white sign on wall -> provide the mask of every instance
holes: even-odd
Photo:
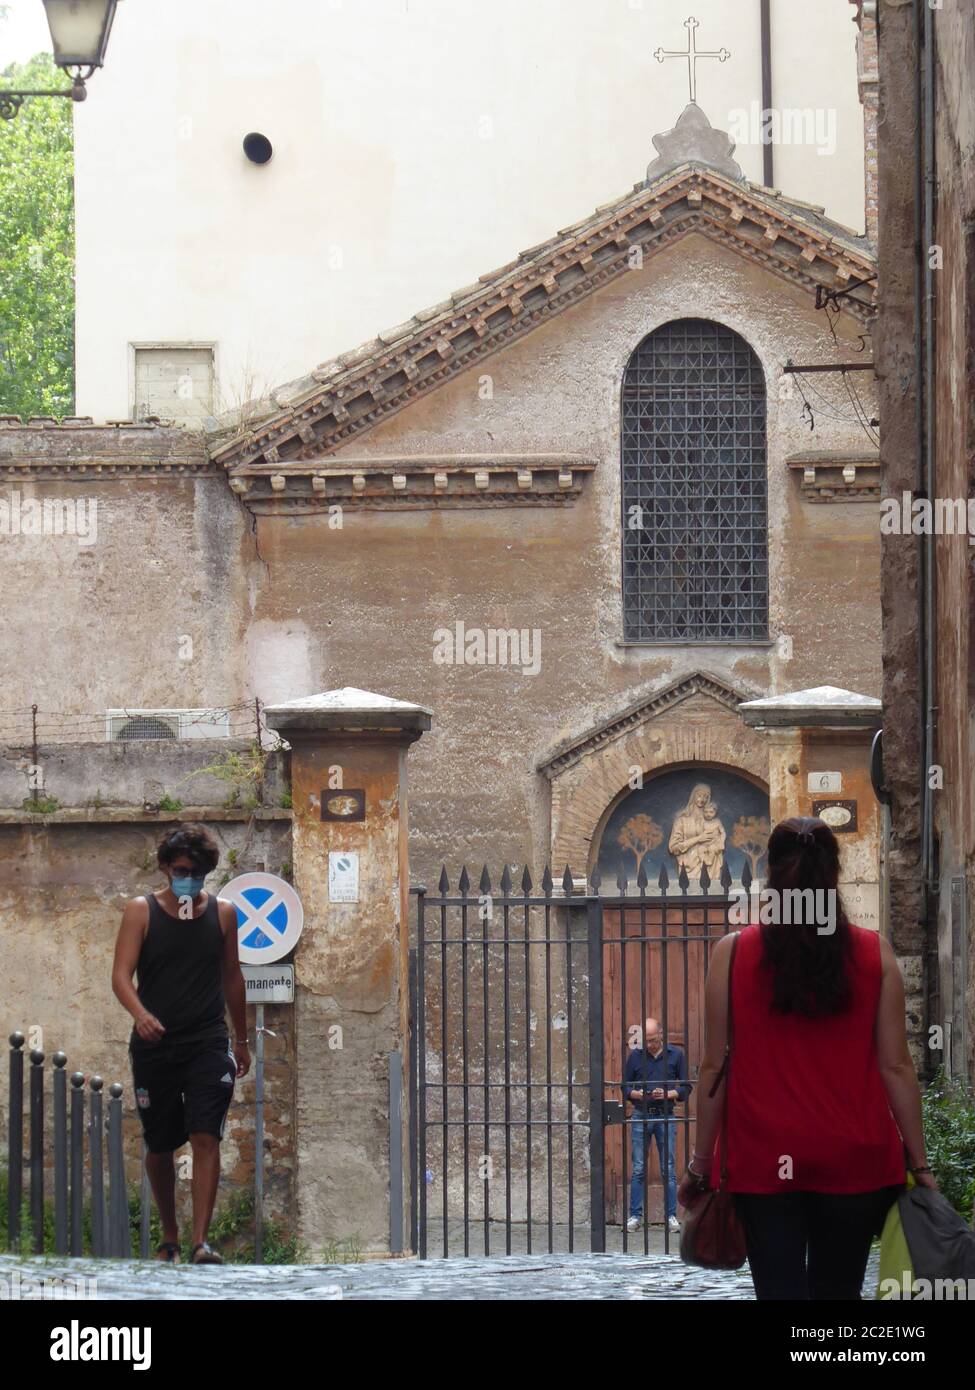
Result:
[[[358,903],[359,871],[359,854],[353,851],[329,851],[329,901],[337,903]]]
[[[828,771],[824,772],[810,772],[807,776],[807,786],[809,794],[827,793],[834,794],[842,792],[842,773],[835,771]]]
[[[839,888],[850,922],[855,925],[879,931],[880,927],[880,900],[879,883],[840,883]]]

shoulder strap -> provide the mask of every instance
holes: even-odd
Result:
[[[721,1068],[709,1092],[709,1098],[714,1096],[729,1067],[733,1035],[732,983],[734,963],[740,932],[735,932],[729,961],[727,987],[726,1028],[726,1041],[725,1052]]]
[[[721,1162],[720,1185],[723,1189],[727,1176],[727,1132],[728,1094],[733,1036],[733,1016],[732,993],[733,970],[740,932],[735,932],[728,967],[726,1026],[726,1040],[725,1053],[721,1068],[708,1096],[713,1097],[723,1077],[725,1085],[722,1101],[721,1140]]]
[[[158,909],[158,905],[152,893],[143,894],[147,907],[147,915],[142,937],[143,944],[145,943],[150,929],[156,917],[156,913]]]

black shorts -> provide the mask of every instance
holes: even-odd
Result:
[[[227,1112],[234,1093],[237,1064],[228,1037],[191,1043],[150,1046],[130,1051],[136,1103],[147,1148],[152,1153],[171,1152],[185,1144],[190,1134],[203,1133],[222,1139]]]

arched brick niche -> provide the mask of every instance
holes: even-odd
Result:
[[[582,736],[559,746],[538,765],[551,782],[552,867],[560,872],[567,863],[577,876],[590,871],[601,831],[621,798],[629,793],[634,769],[650,777],[668,768],[699,766],[705,781],[707,767],[736,772],[760,788],[767,789],[769,769],[768,747],[763,734],[746,726],[737,711],[738,703],[756,697],[752,691],[740,691],[708,673],[696,673],[653,693]]]

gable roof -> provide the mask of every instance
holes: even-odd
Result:
[[[276,391],[265,416],[228,440],[213,439],[210,457],[227,469],[323,457],[628,272],[638,262],[694,232],[737,251],[770,272],[812,294],[818,285],[836,289],[875,273],[875,257],[868,239],[826,217],[823,210],[692,160],[631,191],[440,302],[359,347],[319,366],[311,375]],[[864,323],[871,317],[871,308],[848,298],[846,311]]]
[[[705,695],[734,712],[738,712],[745,701],[756,699],[755,692],[735,688],[727,680],[707,671],[699,670],[658,687],[642,695],[618,713],[593,725],[581,734],[562,741],[537,761],[536,770],[543,773],[551,780],[597,749],[621,737],[637,727],[695,695]]]

